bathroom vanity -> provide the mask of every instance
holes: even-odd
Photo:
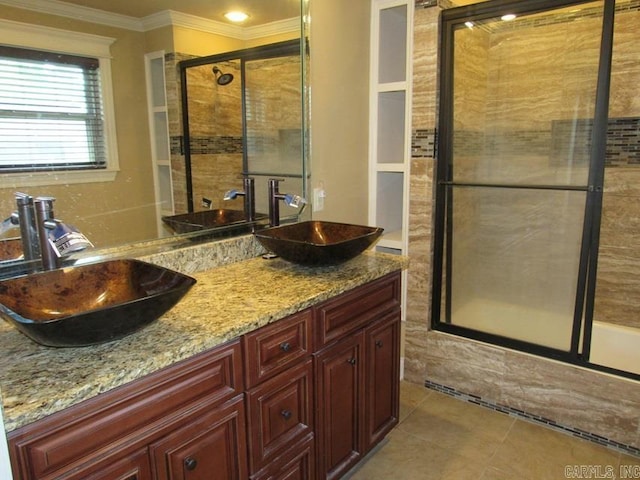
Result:
[[[118,342],[85,348],[53,349],[37,346],[7,325],[0,325],[0,348],[4,349],[1,380],[14,479],[215,479],[340,478],[383,438],[398,421],[400,334],[400,270],[406,266],[402,258],[368,252],[340,266],[307,269],[281,260],[251,259],[193,274],[198,281],[183,301],[149,327]]]

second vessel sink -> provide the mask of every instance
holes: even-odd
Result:
[[[383,228],[322,221],[307,221],[276,227],[268,228],[255,233],[256,238],[267,249],[286,260],[299,264],[308,265],[332,265],[346,261],[360,254],[374,243],[383,232]]]
[[[201,211],[162,217],[163,222],[171,228],[177,233],[185,233],[203,230],[219,226],[240,225],[245,223],[245,216],[244,212],[240,210],[222,209],[210,209]],[[256,219],[266,218],[266,215],[257,214]]]
[[[33,340],[46,346],[61,347],[85,346],[112,341],[133,333],[154,321],[175,305],[197,281],[192,277],[142,261],[129,260],[114,260],[36,273],[22,277],[0,281],[0,315]]]

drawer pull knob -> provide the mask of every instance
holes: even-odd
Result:
[[[194,458],[189,457],[185,459],[184,463],[187,470],[192,471],[196,468],[198,463],[196,459]]]
[[[287,409],[281,411],[282,418],[283,417],[285,420],[289,420],[292,416],[292,412],[289,410],[285,410]]]
[[[291,350],[291,346],[290,343],[286,342],[284,342],[280,344],[280,347],[281,351],[285,352],[289,352]]]
[[[356,360],[355,358],[351,358],[347,360],[347,364],[348,363],[352,365],[355,365],[356,364]]]
[[[378,340],[375,342],[375,346],[378,348],[382,348],[383,347],[383,343],[382,340]]]

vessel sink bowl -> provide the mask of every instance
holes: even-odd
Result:
[[[21,277],[0,281],[0,315],[31,339],[43,345],[55,347],[75,347],[92,345],[117,340],[138,330],[154,321],[175,305],[197,281],[193,278],[165,268],[137,260],[125,259],[71,267],[36,273]]]
[[[202,210],[201,211],[162,217],[163,222],[177,233],[185,233],[209,229],[215,227],[235,225],[240,225],[246,222],[245,214],[242,210],[220,209]],[[266,218],[265,214],[257,214],[256,219]]]
[[[323,265],[335,265],[346,261],[358,255],[371,246],[383,232],[382,228],[331,222],[321,221],[307,221],[283,226],[268,228],[255,233],[256,238],[266,249],[284,259],[297,264],[318,266]]]

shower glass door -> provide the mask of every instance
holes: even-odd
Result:
[[[248,59],[243,63],[244,95],[244,136],[246,140],[244,174],[256,178],[256,207],[258,212],[268,212],[267,178],[282,178],[286,181],[282,186],[282,190],[302,195],[304,191],[304,184],[300,164],[303,153],[302,111],[300,101],[302,93],[301,74],[301,57],[299,53],[299,45],[294,44],[286,49],[274,52],[272,57]],[[299,210],[282,203],[280,209],[282,218],[297,216]]]
[[[441,83],[445,89],[440,132],[436,221],[435,275],[440,279],[435,291],[434,314],[440,329],[467,333],[477,338],[492,337],[517,344],[563,353],[577,348],[580,329],[574,326],[584,220],[590,174],[590,147],[596,100],[604,1],[583,3],[527,1],[512,2],[513,10],[477,9],[473,16],[448,22],[450,40],[444,50],[449,62],[443,74],[452,76]]]

